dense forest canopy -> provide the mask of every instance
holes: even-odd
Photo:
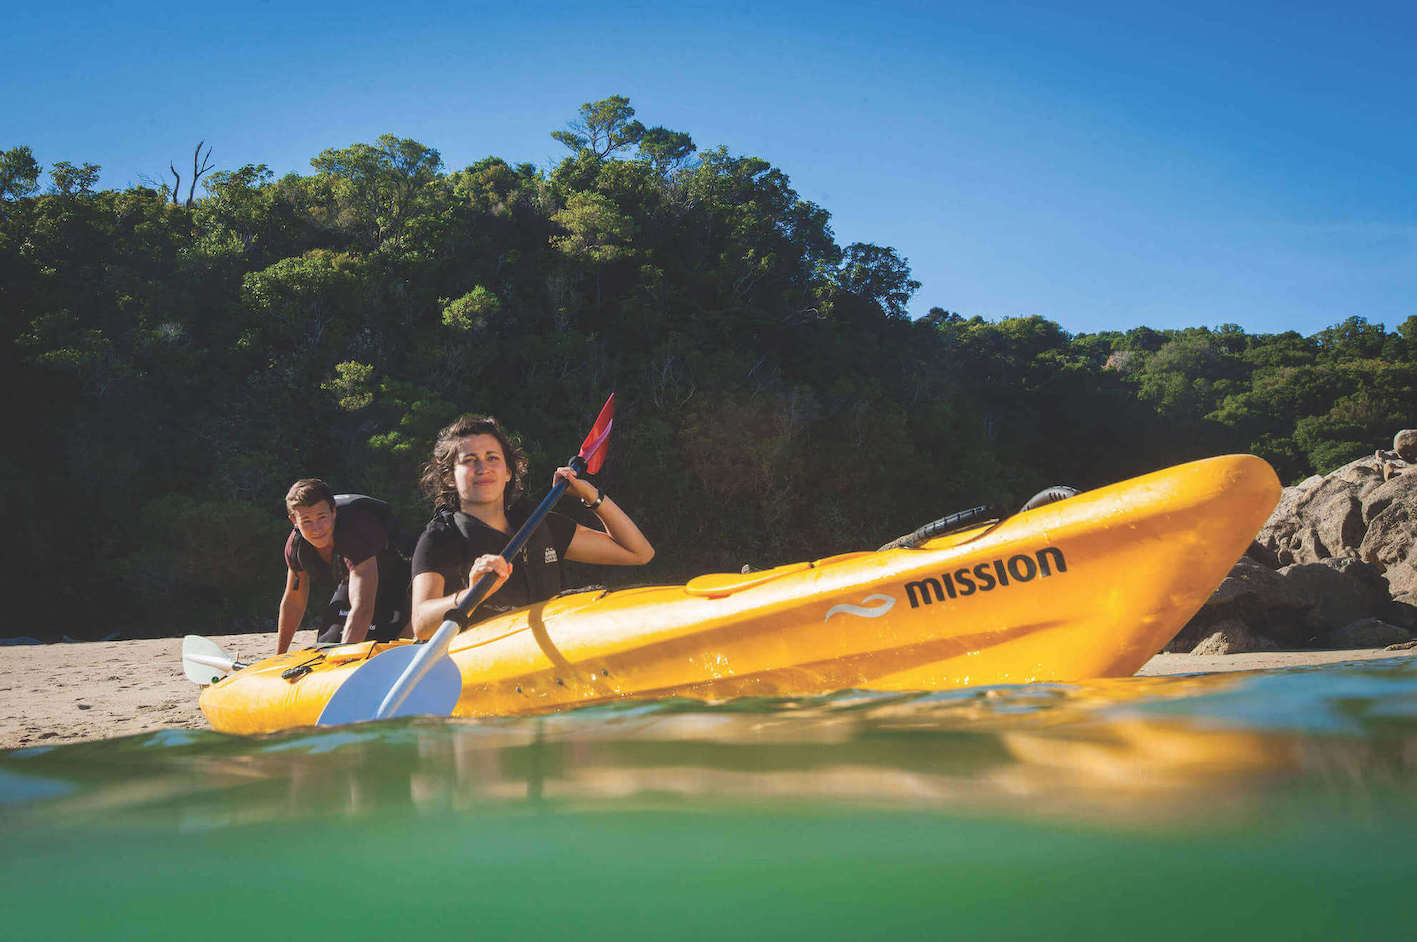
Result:
[[[1417,418],[1417,315],[1390,331],[1355,315],[1318,334],[1248,335],[1237,326],[1072,335],[1040,316],[986,320],[937,309],[912,321],[905,306],[919,287],[906,261],[888,246],[836,243],[827,210],[799,197],[785,174],[765,159],[697,148],[689,133],[642,125],[623,96],[586,104],[555,137],[569,152],[553,169],[490,158],[450,171],[435,148],[390,135],[317,154],[311,174],[276,177],[262,164],[215,170],[199,147],[185,181],[98,191],[99,166],[57,161],[45,174],[26,145],[0,152],[0,299],[11,445],[0,459],[0,500],[13,534],[5,567],[19,609],[9,634],[102,636],[269,624],[282,583],[283,493],[296,477],[320,475],[337,489],[387,497],[415,529],[430,512],[415,483],[436,429],[465,410],[494,413],[526,441],[537,482],[574,451],[605,395],[616,390],[621,409],[602,482],[644,527],[659,556],[631,579],[660,581],[872,547],[943,513],[987,501],[1013,503],[1054,482],[1089,487],[1206,454],[1253,450],[1291,481],[1362,455]],[[628,575],[580,570],[571,577],[590,582]]]

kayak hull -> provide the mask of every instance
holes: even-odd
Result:
[[[631,697],[803,696],[845,689],[936,690],[968,686],[1129,676],[1165,645],[1207,600],[1274,509],[1281,489],[1273,470],[1257,456],[1233,455],[1192,462],[1022,512],[993,525],[945,535],[916,548],[850,554],[748,574],[710,574],[681,585],[571,594],[494,617],[458,635],[449,651],[464,684],[453,715],[469,717],[541,712]],[[214,729],[251,734],[313,724],[345,676],[391,645],[369,643],[277,656],[242,670],[205,689],[200,703]],[[293,680],[281,674],[302,663],[311,669]]]

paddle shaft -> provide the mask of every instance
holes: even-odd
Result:
[[[191,662],[219,669],[224,672],[243,669],[250,664],[231,658],[194,654],[187,654],[184,659]]]
[[[470,625],[473,611],[491,592],[497,578],[495,573],[484,573],[470,588],[454,608],[445,613],[444,620],[423,650],[418,653],[383,699],[374,715],[374,719],[382,719],[392,715],[438,660],[445,656],[455,635]],[[569,479],[560,479],[514,535],[500,554],[509,563],[522,548],[532,533],[559,500],[569,486]],[[568,463],[578,475],[586,471],[586,459],[578,455]]]

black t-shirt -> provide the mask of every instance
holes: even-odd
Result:
[[[326,562],[315,547],[303,538],[297,529],[292,530],[285,547],[285,557],[288,568],[297,572],[308,572],[315,581],[340,583],[348,577],[348,571],[389,546],[388,532],[382,521],[373,513],[362,508],[352,506],[336,510],[334,530],[334,546],[331,562]]]
[[[412,573],[414,577],[423,572],[435,572],[443,576],[445,593],[460,592],[468,586],[468,570],[477,556],[498,554],[505,548],[512,534],[499,531],[468,515],[459,512],[455,514],[441,513],[426,526],[419,539],[412,558]],[[552,512],[539,525],[523,549],[512,561],[513,573],[502,587],[479,606],[478,613],[481,617],[544,600],[559,591],[561,563],[576,531],[577,524],[571,518]],[[525,513],[509,512],[509,523],[515,532],[525,520]]]

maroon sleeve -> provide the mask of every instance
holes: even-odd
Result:
[[[388,544],[388,535],[385,527],[375,514],[359,508],[349,507],[337,512],[336,525],[336,549],[352,568],[386,548]]]
[[[285,545],[284,553],[287,567],[291,570],[297,572],[304,571],[299,561],[297,548],[300,537],[298,531],[293,529]]]

